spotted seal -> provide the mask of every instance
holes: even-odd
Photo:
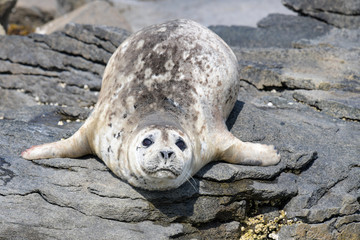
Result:
[[[230,163],[267,166],[278,163],[280,158],[273,146],[240,141],[228,131],[225,122],[236,101],[240,86],[237,61],[235,55],[225,42],[210,30],[190,20],[175,20],[163,24],[150,26],[132,35],[122,43],[111,57],[105,69],[99,98],[92,113],[79,130],[68,139],[52,143],[32,147],[22,153],[22,158],[29,159],[64,157],[77,157],[89,154],[95,154],[104,161],[111,171],[134,186],[150,190],[166,190],[179,187],[207,163],[214,160],[222,160]]]

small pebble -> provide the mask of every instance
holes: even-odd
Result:
[[[269,238],[276,240],[278,240],[278,236],[279,237],[276,233],[270,233],[269,236]]]

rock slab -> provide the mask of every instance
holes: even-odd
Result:
[[[5,33],[7,29],[9,14],[10,16],[11,11],[15,5],[17,1],[15,0],[0,0],[0,24],[2,27],[1,31],[2,29]]]
[[[233,49],[239,60],[242,87],[236,104],[227,122],[233,133],[242,140],[273,144],[279,149],[282,157],[279,165],[266,167],[241,166],[220,162],[209,164],[179,189],[165,192],[152,192],[136,189],[115,177],[100,160],[91,155],[77,159],[57,159],[26,161],[19,156],[22,151],[32,145],[53,141],[68,137],[79,128],[95,103],[101,84],[101,76],[107,61],[116,48],[128,35],[126,31],[111,27],[71,24],[61,32],[45,35],[34,34],[27,37],[0,36],[0,204],[0,236],[5,239],[120,239],[177,239],[238,239],[243,233],[240,228],[247,228],[245,218],[262,213],[269,220],[280,210],[285,209],[288,217],[302,223],[283,227],[277,235],[283,239],[324,239],[359,238],[360,178],[359,72],[358,65],[360,40],[354,41],[345,34],[338,33],[348,42],[345,47],[332,41],[332,30],[305,41],[295,40],[284,48],[253,47],[251,42]],[[357,36],[351,31],[351,36]]]
[[[337,27],[343,28],[358,29],[360,26],[360,2],[357,0],[346,0],[348,1],[336,0],[329,1],[325,0],[282,0],[283,4],[290,9],[295,11],[303,15],[307,15],[320,20]]]

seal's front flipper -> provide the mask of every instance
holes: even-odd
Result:
[[[50,158],[61,157],[79,157],[84,155],[91,154],[91,150],[87,140],[86,134],[84,134],[84,129],[80,128],[74,135],[67,139],[56,142],[35,146],[28,149],[21,153],[21,156],[25,159],[31,160],[38,159]]]
[[[237,164],[252,165],[266,166],[271,165],[276,165],[280,160],[280,156],[277,152],[273,145],[268,145],[256,143],[247,142],[243,142],[234,136],[229,132],[224,130],[224,132],[217,137],[218,149],[218,154],[221,160],[228,162]]]

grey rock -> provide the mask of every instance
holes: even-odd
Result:
[[[0,0],[0,24],[5,31],[5,32],[7,31],[8,23],[9,16],[11,12],[17,1],[18,0]]]
[[[1,24],[0,26],[0,35],[5,35],[6,34],[5,30]]]
[[[9,21],[10,23],[28,27],[28,29],[33,30],[31,31],[35,30],[35,28],[40,26],[54,19],[55,15],[55,13],[54,9],[50,9],[42,6],[43,5],[47,5],[49,1],[43,2],[39,4],[31,6],[30,3],[22,3],[25,1],[20,1],[18,2],[22,4],[17,4],[16,6],[9,17]],[[33,2],[35,1],[30,1]]]
[[[317,9],[320,11],[328,12],[332,12],[347,15],[353,15],[360,14],[360,4],[358,1],[354,0],[350,0],[345,2],[336,0],[329,2],[325,0],[317,0],[313,1],[309,0],[282,0],[283,4],[291,6],[293,6],[293,8],[300,9],[308,10]]]
[[[328,23],[335,26],[343,28],[351,28],[355,29],[360,27],[360,5],[359,1],[355,0],[343,1],[339,0],[335,0],[330,2],[325,0],[318,0],[314,1],[308,0],[282,0],[283,4],[290,9],[300,13],[301,14],[310,16],[319,19]]]
[[[318,39],[330,39],[322,36],[296,48],[233,48],[239,59],[241,75],[241,88],[238,100],[227,122],[233,134],[245,141],[274,144],[281,154],[281,161],[277,166],[261,167],[234,165],[222,162],[210,163],[180,188],[164,192],[150,192],[134,188],[114,176],[101,161],[93,156],[87,156],[77,159],[62,158],[28,161],[21,158],[19,153],[30,146],[69,137],[79,128],[91,111],[101,84],[101,74],[110,55],[127,35],[125,31],[107,27],[71,24],[63,31],[46,36],[34,35],[24,37],[0,36],[0,222],[0,236],[12,239],[37,239],[41,238],[72,239],[141,239],[238,239],[241,233],[240,228],[245,218],[251,214],[264,213],[271,215],[284,208],[289,218],[296,218],[304,223],[285,227],[279,233],[280,239],[310,239],[315,235],[325,239],[340,238],[356,239],[359,227],[360,170],[359,163],[360,150],[359,101],[359,50],[354,42],[356,38],[341,36],[347,41],[347,45],[334,44],[332,48],[321,46]]]
[[[31,106],[35,106],[36,105],[36,101],[31,97],[23,92],[15,90],[4,90],[0,88],[0,102],[2,103],[0,106],[0,111],[2,111],[16,109],[20,108],[25,105]]]
[[[73,24],[66,28],[65,33],[56,33],[52,35],[42,35],[34,34],[28,37],[11,36],[0,38],[1,46],[7,46],[0,49],[0,71],[2,74],[0,81],[0,87],[4,89],[18,89],[34,99],[28,103],[32,106],[34,101],[44,104],[51,104],[71,106],[92,107],[96,102],[101,83],[101,78],[106,62],[110,57],[112,52],[116,49],[115,45],[119,45],[126,37],[129,33],[123,30],[104,26],[91,26],[87,25],[80,29],[79,25]],[[86,31],[88,39],[83,42]]]
[[[116,9],[111,1],[101,1],[86,1],[88,3],[80,7],[75,10],[63,15],[44,25],[36,29],[37,33],[45,34],[49,34],[57,31],[61,31],[66,25],[70,23],[87,24],[94,24],[101,25],[112,26],[125,29],[129,31],[133,31],[132,30],[126,19],[124,17],[122,13]],[[81,5],[85,1],[71,1],[72,3]],[[61,11],[61,7],[59,10]]]
[[[101,47],[109,52],[109,53],[113,53],[117,48],[130,34],[129,32],[123,29],[110,26],[85,25],[81,25],[72,23],[66,25],[63,32],[67,35],[79,40],[85,43],[90,44]]]
[[[300,101],[318,109],[318,110],[337,118],[344,119],[355,120],[360,121],[360,100],[359,93],[356,93],[344,91],[328,91],[316,90],[308,91],[302,90],[298,90],[294,92],[293,97],[298,101]]]
[[[347,49],[335,47],[320,46],[318,47],[309,47],[298,49],[272,49],[264,48],[260,49],[240,48],[234,49],[241,66],[241,78],[247,80],[259,89],[283,88],[292,89],[308,89],[327,90],[331,89],[348,90],[356,92],[360,92],[360,84],[359,80],[360,72],[358,66],[358,60],[360,56],[360,49]]]
[[[57,0],[57,4],[58,12],[57,14],[60,16],[72,11],[80,7],[85,4],[94,1],[92,0]]]
[[[60,206],[53,204],[44,198],[41,192],[34,192],[23,195],[14,194],[6,196],[0,196],[2,213],[0,216],[2,223],[0,229],[0,234],[3,239],[120,239],[167,239],[183,232],[183,226],[180,224],[171,224],[164,226],[148,221],[137,223],[130,223],[107,220],[94,216],[88,216],[71,208]]]
[[[360,29],[339,29],[336,28],[332,29],[326,34],[322,36],[318,37],[314,39],[302,39],[293,43],[293,46],[297,48],[313,47],[322,46],[336,47],[350,49],[359,49],[360,47]]]
[[[279,240],[285,239],[288,240],[295,240],[296,238],[296,226],[294,225],[290,225],[292,226],[283,226],[277,234]]]
[[[324,23],[308,17],[279,14],[271,14],[259,22],[258,23],[258,28],[243,26],[210,26],[209,28],[225,40],[229,45],[233,46],[251,48],[262,48],[273,47],[288,48],[292,47],[292,43],[301,39],[313,39],[328,33],[332,28],[332,27]]]

